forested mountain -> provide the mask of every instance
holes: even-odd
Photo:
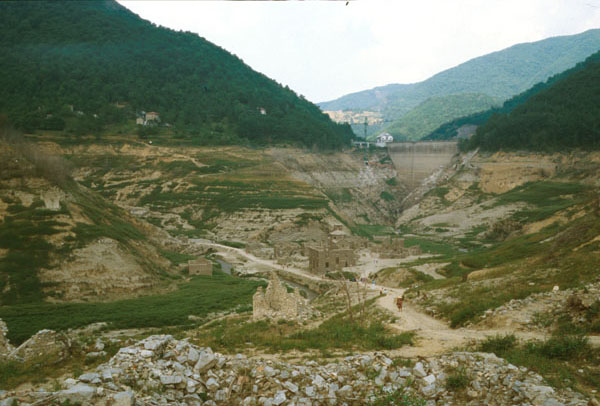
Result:
[[[428,134],[442,124],[455,117],[478,112],[483,108],[492,106],[498,102],[497,100],[484,94],[477,94],[465,93],[467,94],[450,95],[430,98],[420,104],[408,113],[397,120],[391,125],[386,130],[398,138],[408,140],[416,140],[421,138]]]
[[[456,137],[460,128],[464,126],[468,126],[472,125],[477,126],[484,124],[493,114],[504,114],[509,113],[518,106],[526,102],[530,98],[541,91],[550,87],[555,83],[584,68],[590,63],[597,61],[600,57],[600,53],[595,53],[589,57],[583,62],[579,63],[574,67],[558,74],[553,76],[544,82],[540,82],[529,89],[515,96],[504,102],[502,106],[497,107],[493,107],[487,110],[464,116],[445,123],[424,137],[423,140],[448,140]]]
[[[240,59],[193,33],[175,31],[157,26],[139,17],[112,0],[89,1],[0,2],[0,113],[6,114],[15,125],[27,131],[39,129],[60,130],[76,134],[101,133],[103,129],[132,123],[139,111],[158,111],[162,124],[168,123],[170,130],[179,138],[203,142],[236,142],[244,138],[254,143],[288,142],[324,148],[334,148],[348,143],[352,136],[349,126],[335,124],[313,104],[247,66]]]
[[[393,84],[347,95],[333,101],[318,103],[324,110],[366,110],[383,112],[385,120],[394,126],[393,122],[399,119],[428,98],[457,94],[470,93],[484,94],[502,101],[529,88],[553,75],[568,69],[600,49],[600,29],[593,29],[577,35],[555,37],[531,43],[518,44],[509,48],[473,59],[455,67],[439,73],[424,81],[412,84]],[[482,104],[480,110],[486,110],[486,106]],[[458,104],[456,110],[462,109]]]
[[[600,148],[600,52],[599,51],[574,68],[567,71],[530,90],[528,97],[522,96],[526,100],[507,112],[493,115],[480,127],[466,145],[468,149],[480,148],[493,151],[501,149],[508,150],[522,149],[540,151],[555,151],[572,148],[595,149]]]

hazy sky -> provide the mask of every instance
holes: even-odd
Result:
[[[325,101],[353,92],[391,83],[409,83],[423,80],[442,70],[455,66],[469,59],[519,43],[535,41],[553,36],[575,34],[591,28],[600,28],[600,0],[353,0],[346,6],[346,1],[268,1],[144,1],[118,0],[124,5],[145,19],[170,28],[194,32],[235,54],[254,69],[291,88],[313,102]]]

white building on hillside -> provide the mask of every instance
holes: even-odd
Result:
[[[387,143],[393,142],[393,136],[386,132],[381,134],[376,138],[376,146],[379,147],[385,147]]]

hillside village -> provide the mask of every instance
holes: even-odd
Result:
[[[600,63],[595,31],[520,45],[478,59],[485,66],[500,56],[509,58],[511,93],[467,73],[471,60],[420,83],[376,88],[379,107],[369,106],[371,90],[316,105],[251,68],[229,52],[192,33],[167,29],[144,20],[117,2],[0,4],[4,76],[0,107],[0,406],[205,406],[228,405],[261,406],[438,406],[447,405],[600,406],[600,143],[597,81]],[[443,121],[429,136],[417,141],[387,130],[389,118],[402,112],[422,130]],[[557,50],[561,47],[566,55],[541,78],[520,60],[525,50],[541,67]],[[44,80],[27,65],[15,70],[25,60],[36,61],[61,87]],[[111,56],[101,81],[88,79],[98,73],[104,57],[91,49],[106,50]],[[38,50],[41,37],[55,43],[58,60]],[[89,38],[91,48],[71,46],[72,30]],[[527,88],[514,85],[521,76],[535,81]],[[427,85],[445,79],[451,89]],[[372,142],[358,134],[367,125]],[[72,77],[67,68],[72,62],[80,65]],[[13,96],[19,88],[30,89],[20,99]],[[65,23],[74,18],[82,23],[77,27]],[[160,82],[168,71],[169,85]],[[97,102],[81,97],[96,94]]]

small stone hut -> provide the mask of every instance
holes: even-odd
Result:
[[[197,259],[188,261],[188,265],[189,275],[207,275],[212,276],[212,262],[205,258],[199,258]]]

